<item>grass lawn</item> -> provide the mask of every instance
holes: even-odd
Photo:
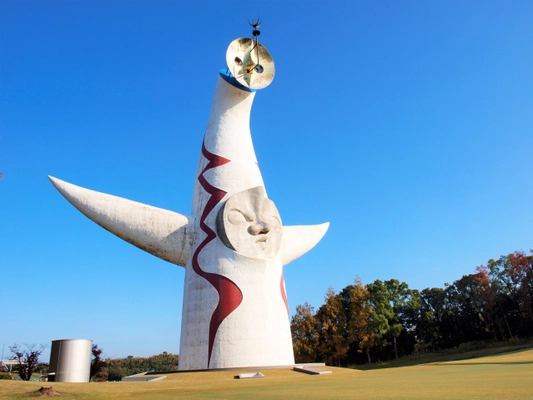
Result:
[[[472,359],[431,363],[404,367],[376,369],[367,371],[339,368],[326,368],[334,372],[329,375],[310,376],[287,369],[261,370],[266,377],[261,379],[239,380],[233,378],[239,372],[231,371],[169,374],[166,379],[154,382],[80,383],[50,383],[54,389],[70,399],[256,399],[459,399],[533,399],[533,350],[529,349]],[[25,399],[29,393],[37,390],[48,383],[12,381],[0,381],[0,399]]]
[[[428,353],[420,355],[407,356],[403,357],[398,360],[392,360],[385,362],[378,362],[370,364],[358,365],[353,366],[355,369],[368,370],[387,368],[413,366],[422,364],[442,362],[464,360],[497,355],[505,353],[510,353],[521,350],[533,349],[533,341],[529,341],[525,341],[521,344],[508,345],[504,343],[476,350],[466,351],[460,351],[456,349],[451,349],[436,353]]]

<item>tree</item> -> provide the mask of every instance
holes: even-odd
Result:
[[[488,339],[486,326],[483,314],[484,302],[479,289],[478,279],[476,275],[469,274],[462,277],[446,287],[445,292],[447,300],[448,318],[446,321],[448,325],[444,329],[449,335],[449,341],[448,346],[457,346],[462,343]]]
[[[97,382],[104,382],[108,381],[109,377],[109,376],[108,372],[104,371],[99,371],[95,376],[96,383]]]
[[[418,299],[418,294],[409,289],[407,284],[394,279],[391,279],[384,282],[377,280],[366,286],[370,294],[369,301],[372,306],[373,310],[370,321],[370,327],[376,336],[377,343],[382,348],[381,357],[388,359],[392,357],[392,351],[394,351],[394,358],[399,359],[398,344],[398,338],[407,328],[412,329],[415,323],[413,317],[418,314],[418,310],[420,306]],[[412,352],[414,344],[414,338],[411,332],[411,338],[409,339],[407,334],[401,335],[405,340],[410,342],[409,353]]]
[[[421,293],[420,302],[421,300],[420,321],[418,328],[419,334],[419,338],[421,349],[425,349],[430,347],[434,353],[438,347],[443,347],[444,341],[441,326],[447,312],[446,307],[446,298],[445,291],[441,288],[426,288]]]
[[[349,341],[352,347],[356,346],[358,352],[366,352],[368,363],[371,363],[370,349],[376,345],[377,341],[377,337],[371,326],[372,322],[372,316],[374,311],[369,301],[370,297],[370,293],[367,288],[362,283],[359,278],[356,278],[354,284],[346,287],[342,292],[342,296],[345,301],[345,306],[347,318],[347,330]]]
[[[158,355],[154,355],[148,358],[148,361],[150,366],[150,370],[161,372],[169,372],[178,370],[179,356],[175,354],[169,353],[165,351],[163,353]]]
[[[333,288],[329,287],[325,297],[325,304],[321,306],[316,315],[319,337],[318,354],[323,360],[327,364],[340,366],[345,359],[349,349],[349,345],[347,337],[346,326],[346,316],[341,297],[334,292]]]
[[[389,344],[389,338],[394,337],[394,343],[396,343],[396,337],[400,334],[402,327],[397,318],[394,311],[391,299],[391,296],[387,287],[381,280],[378,280],[366,286],[369,293],[369,301],[372,306],[373,310],[371,317],[370,327],[375,336],[376,343],[382,347]],[[397,354],[396,345],[395,350],[396,358],[398,358]]]
[[[530,336],[533,331],[533,255],[527,256],[523,251],[517,251],[508,255],[505,264],[504,269],[509,278],[512,285],[513,293],[513,297],[517,305],[520,322],[517,331],[521,331],[524,336]]]
[[[489,269],[484,265],[479,265],[476,269],[477,273],[474,275],[483,304],[483,310],[481,315],[484,321],[487,330],[492,333],[494,339],[496,339],[496,332],[494,328],[495,324],[494,321],[496,320],[495,316],[496,292],[495,288],[492,283]]]
[[[123,377],[153,370],[160,372],[166,372],[177,371],[178,369],[179,356],[175,354],[164,352],[164,353],[146,358],[130,356],[124,358],[106,359],[107,365],[104,370],[108,373],[108,381],[120,381]]]
[[[298,305],[295,313],[291,320],[291,328],[294,352],[296,362],[302,363],[309,362],[315,362],[317,359],[318,336],[317,323],[314,313],[314,308],[305,301],[304,305]]]
[[[533,335],[533,255],[528,256],[522,251],[516,251],[506,256],[502,256],[497,260],[489,260],[486,266],[482,265],[476,268],[477,272],[476,277],[480,285],[480,289],[485,305],[485,313],[491,317],[494,335],[499,332],[502,338],[511,337],[515,335],[527,337]]]
[[[92,346],[92,356],[90,368],[90,380],[102,371],[108,364],[102,357],[103,350],[98,347],[98,345],[94,344]]]
[[[395,353],[395,358],[398,359],[398,344],[397,342],[400,335],[403,339],[400,348],[401,354],[409,354],[413,353],[415,340],[414,333],[415,322],[420,314],[420,294],[417,290],[413,290],[408,287],[407,283],[399,281],[395,279],[391,279],[384,282],[389,293],[389,297],[394,313],[393,320],[389,323],[393,328],[390,332],[393,336],[394,349]]]
[[[22,349],[19,345],[15,344],[9,348],[13,354],[13,358],[17,360],[19,364],[18,369],[18,374],[22,380],[29,381],[34,370],[39,364],[39,357],[47,346],[41,344],[37,350],[35,344],[29,345],[25,343],[25,349]]]
[[[478,272],[476,280],[483,285],[480,289],[487,309],[492,315],[495,326],[499,329],[502,339],[505,339],[505,329],[510,339],[513,335],[509,321],[511,315],[513,291],[513,286],[508,271],[505,267],[508,261],[508,256],[501,256],[498,260],[490,259],[486,266],[482,265],[475,268]]]

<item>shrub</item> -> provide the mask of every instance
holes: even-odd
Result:
[[[96,382],[104,382],[108,381],[108,378],[109,374],[108,373],[104,371],[101,371],[97,373],[93,379],[93,381],[96,380]]]
[[[508,343],[511,345],[516,345],[521,343],[521,341],[518,337],[514,336],[516,337],[513,337],[509,339],[508,338]]]
[[[5,372],[0,372],[0,380],[12,380],[13,378],[9,373]]]
[[[482,349],[486,347],[485,343],[481,341],[472,341],[468,342],[465,342],[460,344],[458,348],[459,352],[464,352]]]

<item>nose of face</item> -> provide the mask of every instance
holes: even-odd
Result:
[[[248,231],[249,233],[254,236],[268,234],[272,228],[269,224],[263,221],[259,221],[249,226]]]

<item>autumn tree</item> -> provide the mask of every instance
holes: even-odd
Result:
[[[42,353],[47,346],[41,345],[37,348],[35,344],[31,345],[25,344],[25,349],[22,349],[19,345],[15,344],[9,348],[13,354],[13,358],[17,360],[19,364],[18,367],[18,373],[21,379],[27,381],[31,379],[32,374],[35,369],[39,364],[39,358]]]
[[[528,256],[522,251],[515,252],[501,257],[497,260],[491,259],[487,263],[476,268],[477,272],[476,276],[480,286],[480,290],[485,303],[486,313],[491,316],[495,330],[503,339],[512,337],[516,334],[520,336],[527,337],[533,335],[533,255]]]
[[[487,330],[492,334],[494,339],[496,339],[496,332],[494,328],[496,319],[495,317],[496,291],[492,283],[489,270],[486,265],[479,265],[476,269],[477,273],[474,275],[483,304],[483,310],[481,313],[481,317],[482,317]]]
[[[513,286],[506,265],[508,262],[508,256],[501,256],[498,260],[490,259],[486,265],[481,265],[476,268],[477,274],[475,275],[479,290],[483,299],[485,308],[485,313],[490,316],[493,327],[493,333],[498,332],[502,339],[514,337],[511,327],[509,319],[512,313],[512,308]]]
[[[102,372],[103,368],[107,367],[107,363],[102,357],[103,350],[98,347],[98,345],[94,344],[92,346],[92,355],[90,369],[90,380],[92,380],[95,376],[101,372]]]
[[[374,312],[373,308],[369,301],[370,293],[362,283],[359,278],[356,278],[354,284],[346,287],[342,292],[342,296],[345,301],[345,307],[347,319],[347,328],[348,340],[353,346],[357,346],[358,351],[366,353],[368,362],[371,363],[370,349],[376,345],[377,341],[377,336],[372,329],[372,323],[371,318]]]
[[[516,251],[508,256],[504,265],[504,269],[508,277],[512,288],[514,299],[517,305],[517,314],[520,320],[516,330],[526,336],[530,336],[533,332],[533,250],[532,255],[528,256],[523,251]]]
[[[349,344],[346,329],[347,324],[345,311],[342,302],[341,297],[330,287],[327,292],[325,298],[325,304],[321,306],[316,315],[318,331],[318,355],[324,362],[330,365],[341,365],[347,355],[349,348]]]
[[[317,360],[318,338],[317,322],[314,313],[314,308],[305,301],[304,305],[298,305],[295,313],[291,320],[291,328],[294,352],[296,362],[304,363],[307,362],[313,362]]]

